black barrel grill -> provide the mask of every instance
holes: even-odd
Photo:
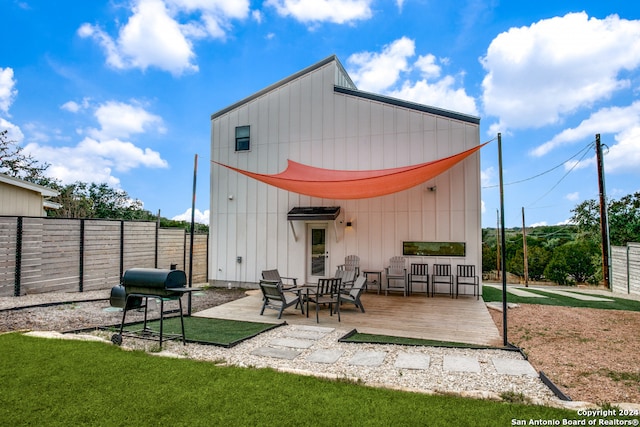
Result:
[[[110,305],[124,309],[119,332],[113,335],[111,339],[114,344],[121,345],[123,334],[148,339],[157,339],[161,349],[163,340],[181,338],[186,345],[184,329],[184,323],[181,297],[185,294],[199,289],[186,287],[187,282],[185,272],[181,270],[176,270],[145,268],[133,268],[125,271],[120,284],[112,288],[110,298]],[[164,301],[178,300],[181,324],[181,334],[169,334],[163,335],[164,307]],[[158,334],[147,327],[147,311],[149,298],[160,300],[160,330]],[[129,310],[144,308],[144,318],[143,329],[124,331],[126,315]]]

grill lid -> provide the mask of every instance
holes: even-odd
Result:
[[[182,288],[186,287],[186,276],[184,271],[180,270],[157,269],[151,268],[133,268],[125,271],[122,280],[122,285],[126,287],[132,287],[153,289]]]

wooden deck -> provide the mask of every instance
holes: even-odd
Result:
[[[474,297],[466,296],[454,299],[444,295],[427,298],[423,293],[406,297],[399,295],[378,295],[374,293],[362,294],[362,301],[367,313],[363,313],[352,304],[343,304],[341,308],[341,320],[340,324],[336,315],[330,316],[328,308],[321,309],[319,323],[316,323],[314,304],[310,305],[309,317],[303,316],[299,309],[287,308],[284,312],[281,319],[277,319],[277,311],[266,308],[263,316],[259,314],[262,303],[261,291],[248,291],[248,296],[238,300],[193,314],[194,316],[277,324],[284,322],[295,325],[308,325],[340,328],[346,331],[354,329],[362,333],[436,340],[481,345],[501,346],[502,339],[482,299],[478,301]]]

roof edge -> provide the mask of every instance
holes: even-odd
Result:
[[[350,95],[366,99],[402,107],[432,114],[473,124],[480,125],[480,118],[478,117],[440,108],[428,106],[426,105],[377,94],[350,89],[339,86],[334,86],[334,92]]]
[[[0,173],[0,181],[18,187],[33,191],[38,193],[45,197],[55,197],[59,195],[59,192],[53,189],[37,184],[26,181],[18,178],[12,177],[8,175]]]
[[[324,66],[329,63],[335,61],[339,67],[342,67],[335,54],[329,56],[326,58],[273,84],[219,111],[212,114],[211,116],[211,120],[223,115],[230,111],[263,95],[300,77]]]

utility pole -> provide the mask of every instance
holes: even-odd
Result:
[[[524,265],[524,269],[525,287],[528,287],[528,253],[526,236],[525,215],[524,207],[522,207],[522,220],[523,242],[523,251]]]
[[[602,152],[602,148],[600,138],[600,134],[595,135],[596,152],[598,175],[599,192],[600,214],[600,224],[602,240],[602,256],[603,278],[605,288],[610,289],[609,264],[609,249],[610,247],[609,236],[606,197],[604,170],[604,166]]]

